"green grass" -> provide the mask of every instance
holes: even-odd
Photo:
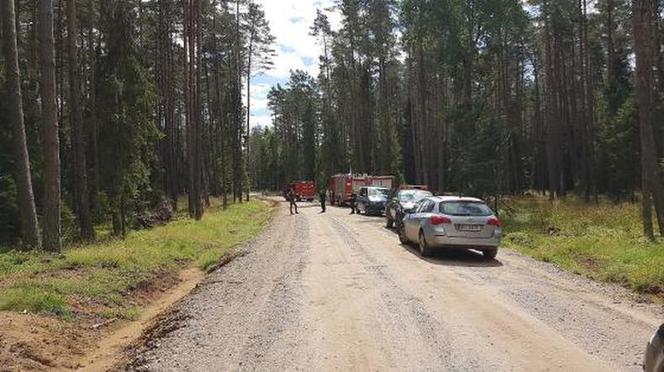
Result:
[[[136,307],[130,307],[126,308],[115,308],[104,310],[99,314],[104,318],[109,319],[134,320],[139,318],[141,314],[141,310]]]
[[[503,245],[540,260],[552,263],[564,269],[602,281],[615,282],[641,292],[652,293],[664,293],[664,241],[659,237],[654,243],[643,237],[639,205],[624,203],[617,204],[607,201],[587,204],[575,199],[552,202],[542,198],[531,197],[508,200],[501,212],[507,234]]]
[[[53,256],[45,253],[12,251],[0,253],[0,310],[54,314],[67,318],[87,312],[104,317],[128,319],[136,318],[139,310],[129,294],[135,290],[147,286],[153,281],[173,274],[190,265],[195,265],[204,271],[214,265],[233,247],[256,236],[265,226],[272,215],[269,206],[259,201],[252,201],[248,203],[232,205],[225,211],[215,208],[208,210],[202,222],[181,218],[165,226],[130,233],[124,240],[107,240],[99,243],[66,249],[61,256]]]
[[[65,318],[70,318],[72,313],[68,307],[64,297],[53,292],[47,291],[42,288],[22,284],[7,289],[3,289],[3,293],[0,297],[0,309],[10,309],[18,311],[27,311],[35,313],[50,313],[59,315]]]

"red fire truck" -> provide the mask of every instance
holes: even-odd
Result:
[[[307,200],[308,201],[313,201],[316,196],[316,189],[314,181],[299,181],[291,183],[290,187],[294,190],[297,201]]]
[[[353,193],[357,194],[362,187],[368,186],[383,187],[391,189],[395,187],[395,177],[391,176],[378,176],[362,175],[338,174],[330,178],[328,189],[328,195],[330,202],[334,205],[347,205],[349,202]]]

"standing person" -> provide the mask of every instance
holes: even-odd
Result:
[[[323,190],[322,189],[319,193],[319,195],[321,206],[321,213],[326,213],[326,202],[327,196],[325,191]]]
[[[296,203],[296,197],[293,188],[290,188],[287,193],[287,198],[289,202],[290,212],[291,215],[293,215],[293,206],[295,209],[295,214],[299,214],[298,207]]]
[[[356,204],[357,196],[354,192],[353,194],[352,192],[350,200],[351,211],[350,215],[356,214]]]

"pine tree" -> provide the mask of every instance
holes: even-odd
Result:
[[[13,136],[17,186],[18,201],[21,218],[21,230],[24,247],[30,249],[41,249],[41,244],[30,169],[30,159],[27,146],[22,99],[21,82],[21,75],[18,60],[14,0],[7,0],[0,3],[0,13],[4,39],[3,40],[5,60],[7,64],[6,71],[9,93],[10,118]]]
[[[58,114],[58,108],[56,98],[55,47],[53,28],[53,7],[52,0],[39,0],[39,10],[39,48],[41,72],[40,90],[42,103],[43,140],[44,160],[44,189],[43,246],[48,252],[61,252],[61,215],[60,148]]]
[[[87,151],[83,118],[83,107],[81,96],[81,84],[77,42],[78,34],[78,27],[76,5],[76,0],[67,0],[67,33],[68,37],[67,44],[69,75],[69,84],[70,94],[69,98],[70,118],[73,137],[72,141],[74,164],[74,192],[81,234],[84,239],[93,239],[95,234],[92,224],[92,218],[90,210],[87,167]]]
[[[254,74],[260,73],[273,67],[273,60],[275,52],[272,48],[275,38],[271,33],[269,24],[260,5],[250,1],[248,5],[248,10],[244,17],[244,30],[247,39],[246,44],[246,88],[247,100],[246,131],[247,137],[251,132],[251,80]],[[246,191],[246,201],[249,201],[249,184],[247,184]],[[246,144],[247,158],[250,150],[249,141]]]
[[[658,9],[656,0],[633,0],[633,24],[634,44],[636,56],[636,93],[639,105],[641,152],[642,190],[642,208],[644,227],[644,234],[651,239],[655,239],[652,224],[652,206],[654,202],[660,233],[664,234],[663,198],[660,181],[657,171],[657,151],[653,129],[654,87],[653,63],[655,32],[655,19]]]

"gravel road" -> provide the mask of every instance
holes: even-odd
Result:
[[[385,228],[383,219],[349,215],[346,209],[329,208],[327,214],[319,214],[319,208],[312,205],[303,207],[300,215],[290,216],[282,204],[274,221],[257,241],[244,248],[247,253],[215,272],[179,306],[160,336],[153,338],[129,366],[130,370],[175,370],[198,371],[242,370],[341,370],[560,371],[638,371],[646,342],[653,331],[664,319],[664,308],[639,302],[637,297],[620,288],[596,283],[503,249],[496,260],[488,261],[473,252],[440,254],[430,259],[422,259],[414,249],[401,246],[394,232]]]

